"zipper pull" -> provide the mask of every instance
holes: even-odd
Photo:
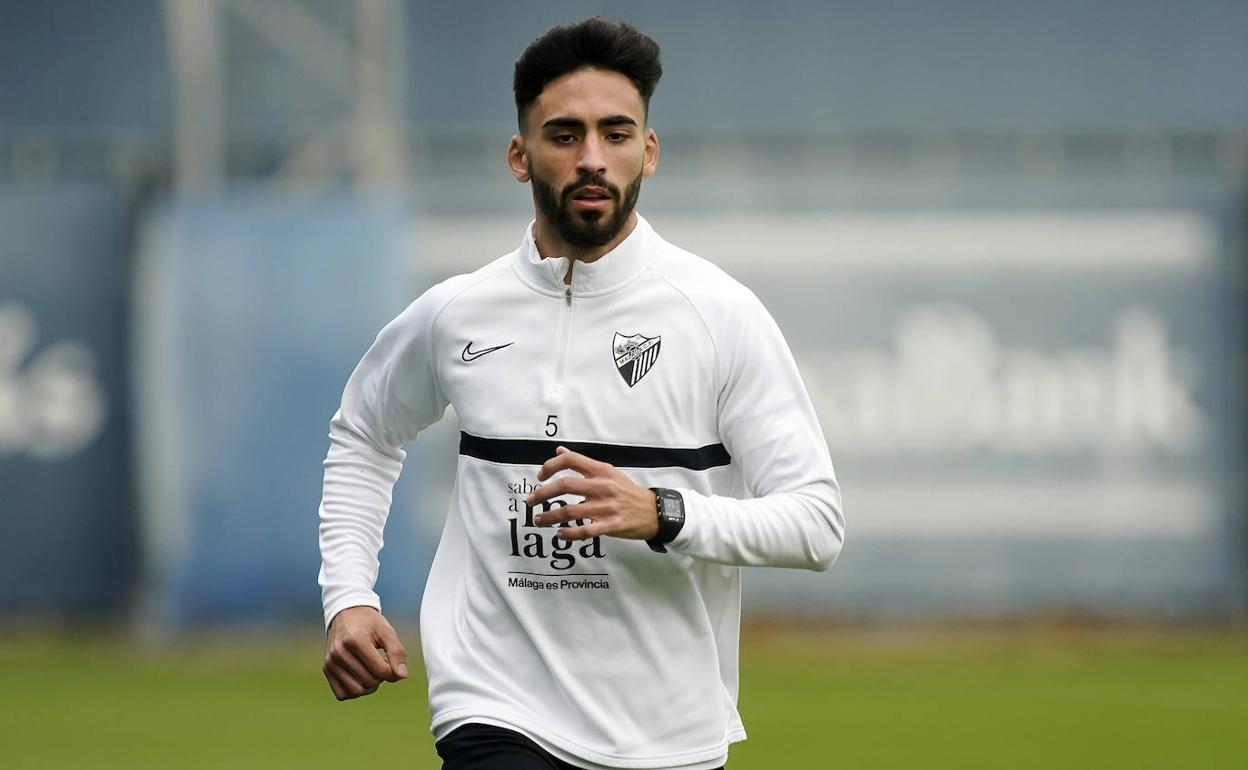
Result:
[[[572,289],[570,286],[565,289],[565,293],[564,293],[566,304],[570,306],[572,302]]]

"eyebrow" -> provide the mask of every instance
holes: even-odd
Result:
[[[585,125],[584,121],[571,117],[556,117],[548,120],[542,124],[542,128],[574,128],[583,129]],[[598,127],[629,125],[638,126],[637,120],[627,115],[620,114],[604,117],[598,121]]]

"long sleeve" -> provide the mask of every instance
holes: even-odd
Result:
[[[319,576],[326,627],[339,610],[362,604],[380,609],[380,601],[373,589],[377,576],[384,526],[390,509],[393,486],[400,473],[405,454],[401,446],[442,416],[448,403],[440,390],[434,366],[433,323],[442,304],[436,287],[428,291],[382,330],[351,376],[345,388],[340,408],[330,421],[330,448],[324,463],[323,495],[319,511],[319,543],[322,562]]]
[[[697,558],[730,565],[788,567],[822,570],[830,566],[840,552],[845,532],[840,493],[824,437],[791,353],[775,321],[753,294],[746,291],[734,311],[723,316],[722,328],[709,328],[716,342],[722,388],[717,405],[721,439],[741,470],[750,499],[740,500],[723,496],[706,496],[690,490],[680,490],[685,500],[686,524],[670,548]]]

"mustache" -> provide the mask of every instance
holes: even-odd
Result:
[[[599,187],[607,191],[615,200],[619,200],[620,196],[620,191],[618,187],[612,184],[600,175],[595,173],[583,177],[565,187],[560,197],[565,201],[569,199],[579,190],[586,187]]]

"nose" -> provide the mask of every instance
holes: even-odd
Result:
[[[581,145],[582,150],[578,158],[577,169],[581,175],[594,174],[606,174],[606,157],[602,140],[595,134],[591,132],[585,138]]]

